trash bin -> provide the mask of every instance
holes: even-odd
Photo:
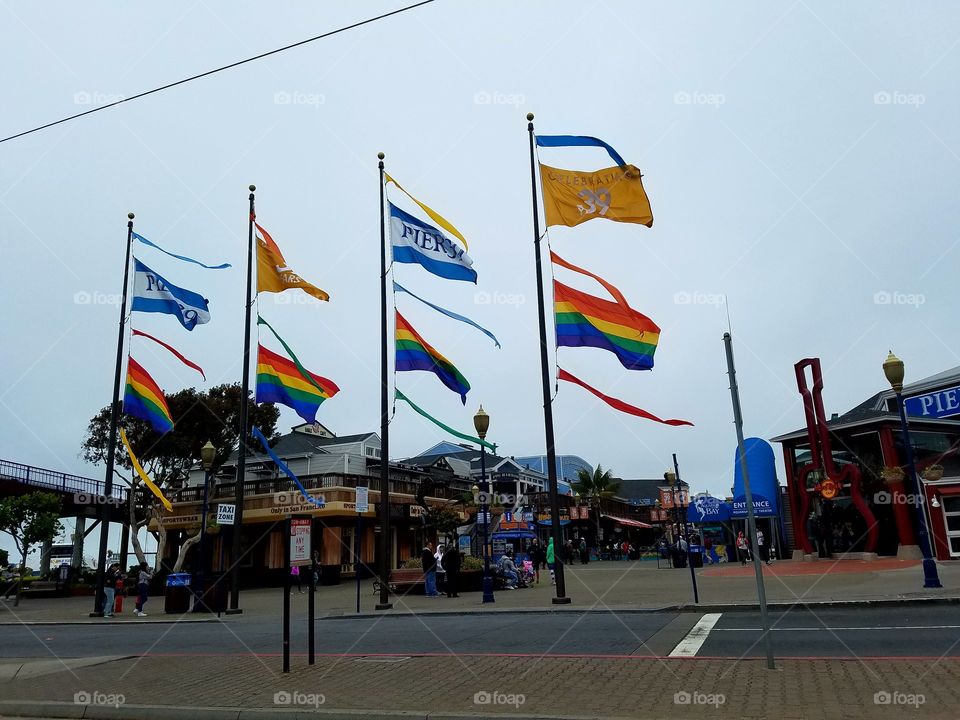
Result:
[[[697,568],[702,568],[704,564],[703,555],[703,547],[699,545],[690,545],[690,562],[692,567]]]
[[[191,587],[191,577],[190,573],[172,573],[167,577],[165,589],[165,594],[164,613],[181,614],[190,611],[190,601],[192,596]]]
[[[325,586],[339,585],[341,582],[341,565],[337,564],[338,565],[321,565],[319,575],[320,585]]]
[[[672,552],[673,566],[675,568],[685,568],[687,565],[687,555],[684,551],[675,548]]]
[[[226,612],[228,600],[228,582],[222,573],[206,574],[200,581],[201,586],[194,587],[194,592],[196,596],[193,607],[193,612],[215,612],[219,613]]]

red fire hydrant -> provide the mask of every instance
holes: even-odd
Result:
[[[124,582],[122,579],[118,579],[116,583],[115,602],[115,608],[114,610],[116,614],[122,613],[123,606]]]

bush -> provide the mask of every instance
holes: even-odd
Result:
[[[420,557],[413,557],[406,560],[401,564],[401,568],[406,569],[422,569],[422,563]]]
[[[483,559],[469,555],[465,555],[461,564],[461,571],[476,570],[483,570]]]

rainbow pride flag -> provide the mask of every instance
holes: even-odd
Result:
[[[453,364],[424,340],[400,313],[396,311],[396,371],[424,370],[435,373],[442,383],[451,390],[460,395],[463,405],[466,401],[466,395],[470,389],[469,383]]]
[[[271,351],[260,344],[258,350],[256,385],[256,403],[269,402],[282,404],[293,409],[305,422],[316,423],[316,411],[323,402],[339,392],[339,387],[331,380],[298,368],[298,363]]]
[[[622,304],[605,300],[574,289],[554,280],[556,330],[557,346],[602,348],[615,354],[625,368],[633,370],[651,369],[654,364],[653,356],[659,339],[660,328],[649,318]]]
[[[174,423],[164,394],[157,384],[144,368],[131,357],[128,357],[128,368],[123,404],[123,413],[146,420],[156,432],[163,434],[173,429]]]

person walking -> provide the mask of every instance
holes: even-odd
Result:
[[[294,565],[291,569],[291,575],[295,580],[297,585],[298,593],[303,593],[301,579],[300,569],[298,565]]]
[[[760,558],[765,564],[769,564],[769,557],[765,543],[765,538],[761,529],[757,529],[757,542]]]
[[[425,580],[425,596],[430,597],[438,597],[440,596],[436,588],[436,567],[437,563],[434,553],[433,544],[428,541],[424,546],[421,552],[421,562]]]
[[[149,585],[153,577],[153,573],[146,562],[140,562],[139,567],[137,581],[137,598],[135,606],[134,614],[145,618],[146,614],[143,610],[143,606],[147,602],[149,594]]]
[[[540,574],[540,566],[542,559],[542,548],[539,543],[538,539],[535,538],[532,542],[529,549],[529,559],[531,560],[536,584],[539,584]]]
[[[445,570],[446,594],[448,598],[454,598],[459,597],[458,593],[459,585],[459,575],[462,561],[460,552],[456,544],[451,543],[442,556],[442,564]]]
[[[446,576],[445,567],[442,560],[445,552],[445,547],[443,543],[438,543],[434,555],[436,562],[437,586],[438,594],[443,594],[445,591]]]
[[[104,593],[103,618],[114,618],[114,609],[116,586],[119,576],[119,563],[113,563],[107,569],[104,576],[104,584],[103,589]]]
[[[739,531],[736,541],[737,552],[742,566],[746,565],[748,553],[748,546],[743,531]]]
[[[555,566],[555,559],[554,539],[552,536],[549,540],[546,552],[546,562],[551,578],[551,585],[556,585]]]

